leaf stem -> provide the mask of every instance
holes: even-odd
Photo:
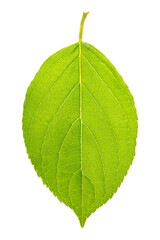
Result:
[[[82,39],[83,32],[84,22],[86,18],[89,13],[89,11],[87,12],[83,12],[83,13],[80,25],[79,38],[79,43],[81,43]]]

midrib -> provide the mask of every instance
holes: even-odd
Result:
[[[83,126],[82,117],[82,38],[84,22],[89,12],[83,12],[83,13],[80,25],[79,38],[79,77],[80,93],[80,116],[81,126],[80,141],[81,157],[81,167],[82,181],[81,202],[82,217],[81,222],[81,226],[83,226],[83,178],[82,161],[82,124]]]
[[[82,217],[82,222],[83,220],[83,178],[82,163],[82,81],[81,77],[82,69],[82,44],[83,43],[79,42],[79,77],[80,93],[80,114],[81,128],[80,141],[81,157],[81,166],[82,182],[82,186],[81,199],[82,197],[81,201],[81,205]]]

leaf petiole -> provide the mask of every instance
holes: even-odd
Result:
[[[89,13],[89,11],[85,13],[84,11],[83,13],[80,25],[79,38],[79,43],[81,43],[82,39],[83,30],[84,22],[86,18]]]

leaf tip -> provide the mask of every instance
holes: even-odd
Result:
[[[78,217],[80,224],[81,228],[83,228],[86,222],[87,218],[87,217],[82,216],[84,217],[79,216]]]

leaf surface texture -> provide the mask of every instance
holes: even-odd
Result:
[[[79,219],[81,226],[83,227],[87,218],[98,208],[109,200],[118,189],[132,162],[135,153],[135,149],[137,133],[137,116],[133,98],[127,86],[115,68],[105,56],[94,47],[87,43],[82,42],[74,44],[59,51],[47,59],[43,64],[28,88],[24,104],[23,119],[23,131],[25,143],[29,157],[37,173],[53,194],[61,201],[71,208],[75,212]]]

